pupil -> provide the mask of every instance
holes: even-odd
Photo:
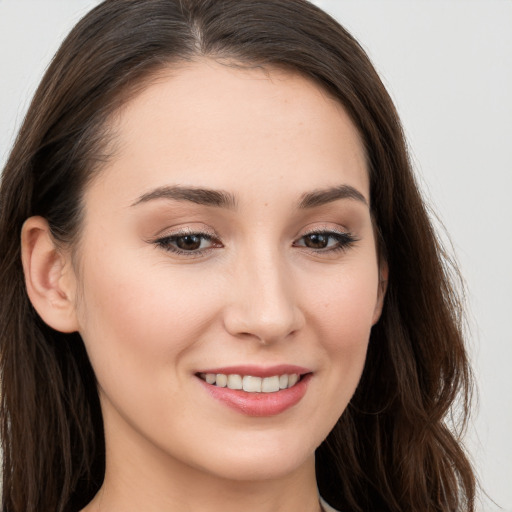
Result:
[[[327,247],[328,243],[328,239],[329,237],[322,234],[311,234],[306,237],[305,241],[305,245],[310,248],[320,249],[323,248]]]
[[[180,237],[176,239],[176,243],[179,248],[185,250],[195,250],[200,248],[201,242],[201,238],[196,235],[186,235]]]

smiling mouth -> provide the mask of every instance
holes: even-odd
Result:
[[[277,375],[266,377],[260,377],[248,375],[213,373],[200,373],[196,375],[207,383],[215,387],[226,388],[234,390],[241,390],[250,393],[273,393],[294,387],[300,381],[302,376],[296,373]]]

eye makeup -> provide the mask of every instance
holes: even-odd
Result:
[[[359,239],[350,233],[348,232],[322,228],[313,230],[301,236],[298,240],[294,242],[293,246],[306,248],[316,253],[334,253],[347,250],[355,244]]]
[[[156,239],[153,242],[156,246],[176,255],[188,257],[200,257],[205,255],[213,249],[223,248],[223,245],[217,236],[210,232],[190,229],[183,229],[176,232]],[[303,248],[315,254],[332,254],[342,251],[346,251],[358,241],[358,238],[350,233],[345,231],[321,228],[310,231],[303,235],[292,243],[292,247]]]
[[[161,248],[168,252],[187,257],[199,257],[204,255],[212,249],[224,247],[216,235],[210,232],[188,229],[183,229],[171,234],[158,238],[153,242],[156,246]]]

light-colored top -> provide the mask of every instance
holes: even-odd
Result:
[[[333,508],[320,496],[320,498],[319,496],[321,506],[324,512],[339,512]]]

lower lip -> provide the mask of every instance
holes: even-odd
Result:
[[[266,417],[278,415],[297,404],[305,395],[309,381],[311,380],[312,374],[307,374],[298,382],[293,387],[270,393],[251,393],[240,390],[233,390],[226,387],[220,387],[213,385],[207,383],[198,377],[201,383],[208,393],[214,398],[222,402],[229,407],[239,412],[248,416]]]

